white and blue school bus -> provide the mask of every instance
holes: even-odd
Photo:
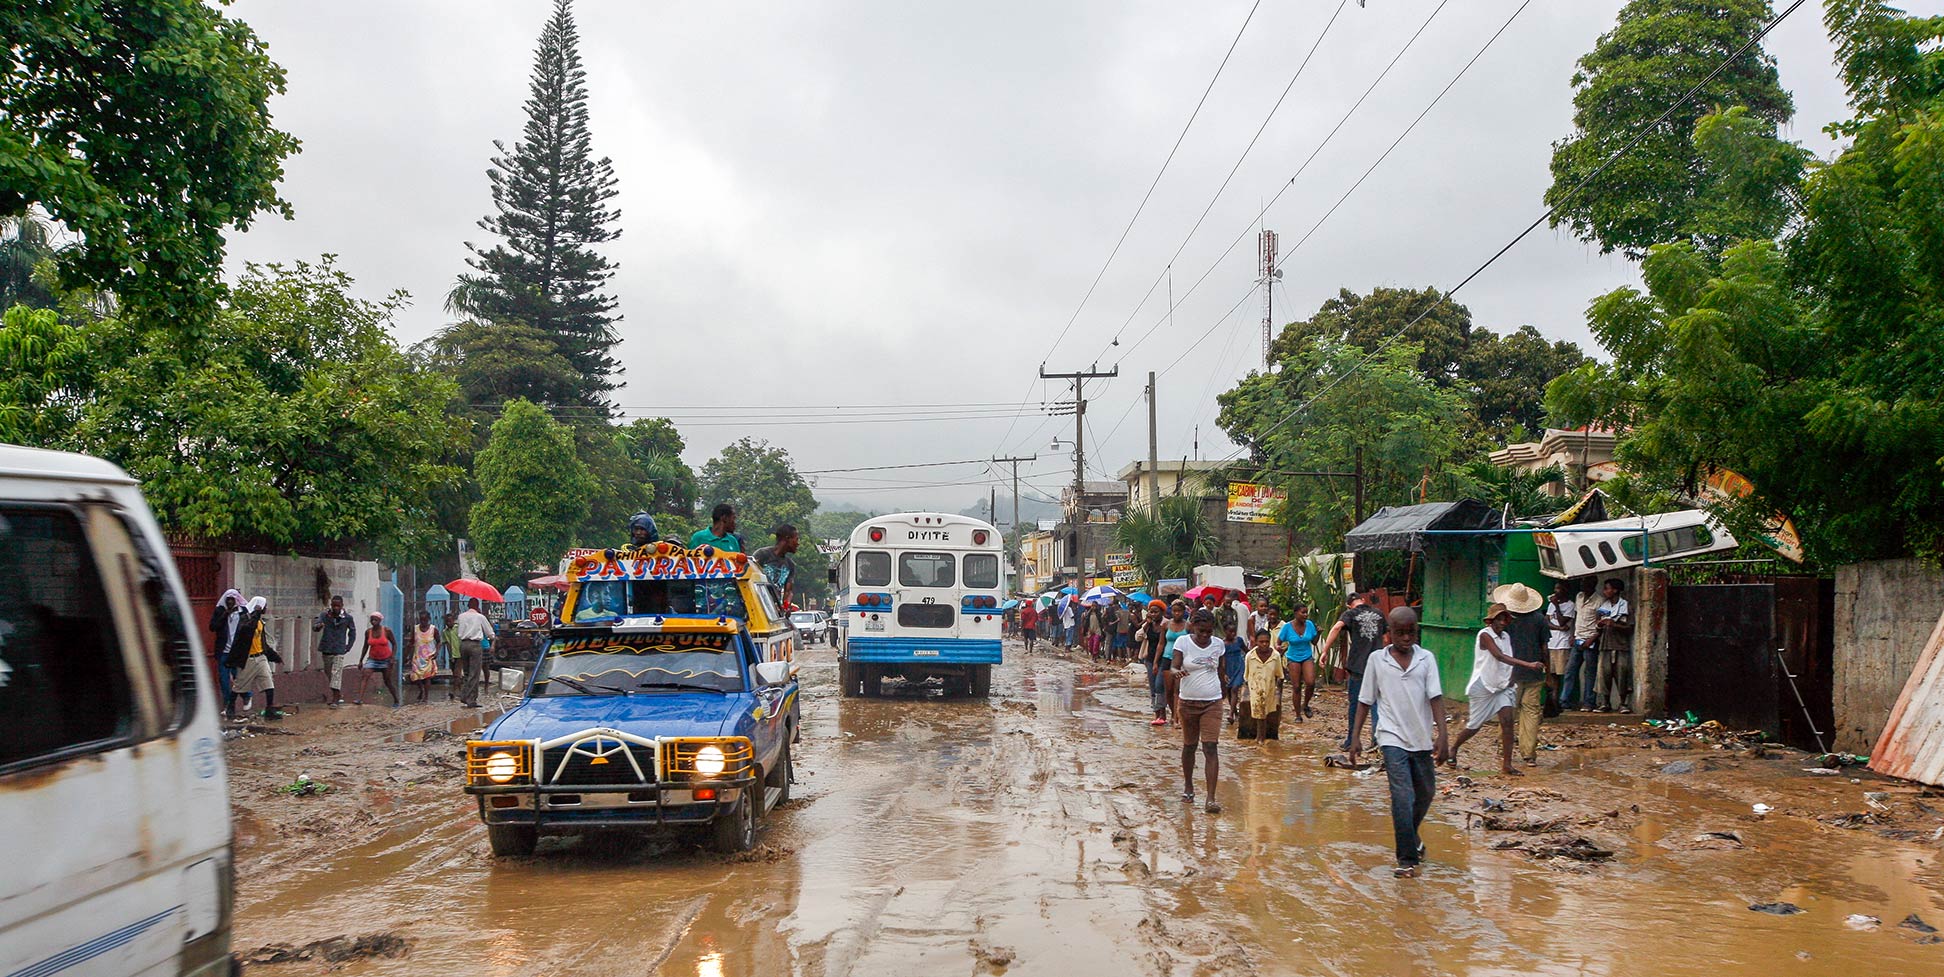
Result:
[[[894,678],[915,686],[937,677],[948,692],[961,691],[981,698],[989,693],[992,668],[1002,661],[1003,539],[990,523],[959,515],[935,513],[900,513],[871,518],[856,527],[832,566],[836,612],[839,616],[839,682],[843,696],[879,695],[885,678]]]

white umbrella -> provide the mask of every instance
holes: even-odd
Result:
[[[1101,603],[1125,596],[1125,594],[1112,586],[1100,585],[1090,589],[1083,595],[1083,601],[1087,603]]]

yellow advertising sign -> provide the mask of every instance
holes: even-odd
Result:
[[[1274,524],[1273,509],[1286,499],[1286,492],[1271,485],[1243,482],[1229,482],[1226,521],[1236,523]]]
[[[1123,588],[1140,585],[1142,582],[1140,569],[1136,566],[1123,566],[1112,566],[1112,585],[1119,588]]]

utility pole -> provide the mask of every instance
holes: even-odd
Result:
[[[1011,464],[1012,488],[1012,526],[1015,540],[1009,550],[1009,559],[1012,561],[1019,579],[1023,581],[1023,531],[1020,525],[1018,467],[1019,462],[1030,462],[1036,460],[1037,456],[997,458],[993,459],[994,463],[1007,463]]]
[[[1151,370],[1148,377],[1147,394],[1148,418],[1148,501],[1151,512],[1158,504],[1158,469],[1156,387],[1156,373]]]
[[[1084,396],[1084,381],[1088,379],[1118,377],[1118,366],[1105,373],[1095,370],[1068,372],[1049,372],[1042,366],[1039,371],[1039,378],[1071,380],[1074,388],[1075,446],[1073,505],[1070,521],[1072,528],[1070,539],[1074,551],[1071,555],[1075,562],[1076,574],[1084,572],[1084,558],[1079,552],[1079,527],[1085,522],[1084,501],[1084,419],[1087,403]]]

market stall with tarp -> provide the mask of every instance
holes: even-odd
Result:
[[[1461,499],[1453,502],[1423,503],[1409,506],[1385,507],[1346,534],[1345,549],[1351,552],[1397,550],[1422,553],[1434,532],[1488,532],[1506,529],[1505,519],[1499,511],[1473,499]]]

